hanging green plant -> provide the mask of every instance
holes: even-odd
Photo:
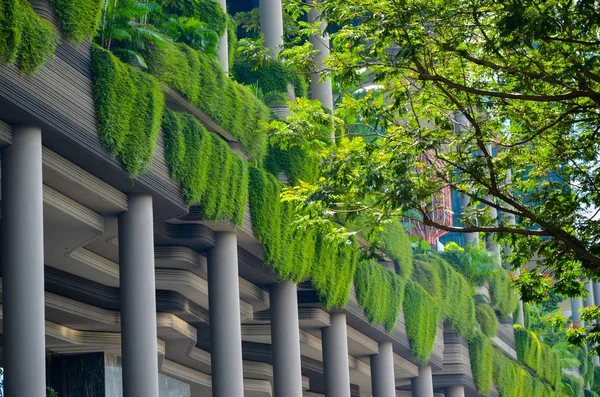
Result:
[[[440,315],[440,311],[439,306],[427,291],[417,283],[409,280],[406,285],[403,306],[404,310],[407,336],[410,342],[411,350],[418,364],[424,365],[428,362],[432,352],[439,323]]]
[[[99,27],[102,11],[103,0],[51,0],[51,4],[55,11],[59,24],[61,30],[65,36],[72,40],[77,42],[94,37]]]
[[[0,63],[7,65],[16,64],[21,72],[28,74],[32,74],[44,65],[46,59],[54,54],[58,41],[58,37],[51,23],[40,18],[35,12],[27,0],[0,0]]]
[[[357,299],[370,322],[376,324],[383,324],[388,332],[392,332],[395,328],[400,313],[402,309],[402,302],[404,294],[404,282],[400,277],[372,261],[366,261],[358,264],[354,282]]]
[[[180,93],[196,106],[203,111],[222,127],[239,140],[244,150],[250,159],[259,159],[263,157],[266,151],[267,141],[267,133],[261,122],[269,120],[270,112],[268,108],[250,92],[248,88],[236,83],[227,77],[217,59],[210,55],[197,51],[182,43],[167,42],[158,46],[153,46],[144,56],[148,65],[149,72],[162,82],[168,85]]]
[[[92,62],[94,75],[93,94],[95,103],[99,137],[102,143],[121,161],[132,177],[136,177],[148,168],[152,159],[164,109],[164,98],[159,83],[151,76],[141,72],[122,62],[108,51],[94,45],[92,49]]]
[[[486,335],[480,332],[476,332],[469,342],[469,353],[472,372],[477,390],[483,395],[488,395],[491,390],[493,374],[494,358],[494,350],[490,341]]]
[[[228,221],[240,226],[243,222],[248,190],[248,168],[246,162],[233,152],[223,140],[214,134],[210,133],[191,115],[166,110],[163,119],[163,129],[165,136],[165,156],[171,172],[173,179],[181,183],[184,197],[189,205],[199,204],[203,217],[208,220],[217,221]]]

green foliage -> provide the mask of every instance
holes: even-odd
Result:
[[[415,255],[413,262],[414,268],[412,276],[412,280],[418,283],[437,301],[441,302],[443,299],[442,283],[438,266],[435,262],[429,260],[429,256],[422,255]]]
[[[361,211],[373,220],[373,230],[410,209],[423,216],[418,220],[435,228],[437,216],[431,216],[440,193],[447,187],[470,197],[470,203],[454,222],[458,231],[492,233],[498,242],[511,247],[510,264],[518,269],[535,258],[537,277],[525,277],[520,294],[527,301],[527,290],[540,289],[534,297],[542,297],[550,289],[574,297],[581,288],[579,280],[600,278],[600,223],[580,208],[596,207],[600,199],[600,168],[594,166],[600,147],[597,128],[600,123],[600,62],[597,33],[600,11],[594,2],[580,0],[567,2],[522,0],[512,2],[455,0],[441,1],[407,0],[402,2],[323,0],[316,7],[340,28],[332,34],[331,54],[326,67],[340,87],[341,94],[336,112],[336,130],[345,133],[358,124],[374,128],[367,140],[356,136],[338,140],[323,153],[322,179],[296,192],[296,199],[315,210],[310,221],[328,221],[332,212]],[[379,101],[372,97],[357,98],[344,90],[364,82],[365,66],[371,82],[376,81],[387,101]],[[511,297],[496,305],[503,315],[510,315]],[[305,117],[304,130],[311,130],[310,117]],[[499,210],[495,218],[487,205]],[[541,282],[546,273],[553,282]],[[352,150],[362,144],[365,150]],[[284,135],[291,127],[282,127]]]
[[[300,233],[294,230],[294,221],[295,213],[290,203],[282,203],[279,198],[281,186],[274,176],[256,167],[250,167],[249,198],[253,229],[258,239],[264,244],[265,254],[265,263],[272,267],[280,279],[296,282],[300,282],[310,276],[315,256],[315,236],[313,232]]]
[[[423,365],[427,363],[432,352],[438,327],[440,316],[440,309],[437,303],[425,289],[415,282],[408,280],[406,285],[403,306],[405,316],[406,330],[408,338],[410,342],[411,350],[417,362]]]
[[[596,392],[589,390],[584,390],[584,397],[600,397]]]
[[[23,73],[31,74],[42,67],[48,57],[53,55],[58,41],[58,37],[51,23],[40,18],[35,12],[27,0],[0,0],[0,63],[9,65],[15,63]]]
[[[488,337],[481,332],[477,331],[473,336],[469,342],[469,353],[473,377],[478,391],[483,395],[488,395],[491,389],[493,375],[494,359],[494,349]]]
[[[227,27],[228,17],[218,2],[213,0],[161,0],[160,3],[162,5],[164,14],[175,14],[179,16],[192,17],[206,23],[211,30],[215,31],[218,35],[222,35],[225,31]]]
[[[200,204],[205,219],[216,221],[229,221],[239,226],[243,223],[244,214],[248,192],[248,168],[246,162],[233,152],[223,140],[216,135],[208,132],[193,116],[166,110],[163,119],[163,129],[165,136],[165,156],[173,179],[181,183],[184,196],[188,204]]]
[[[93,45],[92,52],[92,58],[94,77],[93,88],[99,137],[102,143],[121,161],[132,177],[136,176],[145,171],[150,164],[154,150],[164,108],[164,99],[158,82],[153,78],[123,63],[109,52]]]
[[[147,61],[149,71],[160,81],[170,86],[179,92],[239,140],[245,151],[251,159],[261,158],[265,153],[267,141],[265,128],[260,123],[269,119],[270,114],[269,109],[254,96],[248,88],[236,83],[227,77],[217,59],[206,54],[196,51],[182,43],[165,43],[162,45],[153,47],[145,57]]]
[[[271,59],[258,65],[254,65],[245,60],[238,60],[232,70],[236,80],[243,83],[255,85],[264,92],[280,92],[287,93],[289,83],[294,86],[295,95],[298,97],[305,97],[307,93],[307,84],[303,77],[288,68],[281,63]]]
[[[498,320],[495,312],[492,308],[485,304],[478,304],[476,307],[476,317],[479,324],[482,332],[487,336],[491,338],[497,336],[498,326]]]
[[[315,153],[303,147],[295,146],[283,149],[278,144],[270,147],[264,161],[264,168],[276,176],[282,171],[291,185],[297,185],[301,180],[310,183],[314,182],[318,176],[319,166],[319,159]]]
[[[162,32],[174,41],[184,43],[194,49],[208,54],[217,55],[218,36],[214,31],[207,27],[205,23],[194,18],[182,17],[171,17],[162,27]]]
[[[539,379],[532,377],[526,369],[513,361],[498,350],[494,351],[494,367],[493,374],[494,382],[499,393],[500,397],[551,397],[558,396],[558,393],[551,387],[542,383]]]
[[[439,256],[432,254],[421,254],[415,256],[414,265],[413,280],[417,282],[426,289],[435,300],[440,308],[441,319],[445,319],[451,327],[457,331],[461,336],[468,340],[472,337],[476,327],[475,307],[472,288],[464,277],[460,274],[450,265]]]
[[[513,313],[518,304],[518,298],[511,288],[511,282],[509,273],[504,270],[500,270],[494,273],[488,278],[490,295],[493,306],[498,309],[503,316],[508,316]]]
[[[65,36],[74,41],[81,41],[89,38],[93,38],[99,27],[99,20],[101,19],[103,0],[51,0],[51,3],[56,13],[60,27]]]
[[[583,391],[584,384],[582,379],[573,375],[563,374],[562,379],[562,389],[563,393],[570,397],[584,397],[584,389]]]
[[[397,273],[403,278],[409,278],[412,276],[413,268],[413,258],[410,239],[409,236],[401,222],[397,219],[393,219],[390,223],[384,225],[383,229],[380,233],[381,244],[385,252],[393,261],[395,265]]]
[[[487,250],[483,244],[475,245],[468,244],[465,248],[458,246],[455,242],[451,242],[445,245],[444,251],[439,254],[457,270],[470,280],[474,285],[482,286],[491,277],[497,272],[501,270],[495,257]]]
[[[228,15],[227,31],[228,51],[228,57],[230,69],[235,66],[235,62],[236,52],[238,40],[236,32],[237,28],[236,23],[234,19]]]
[[[555,386],[560,383],[561,373],[561,365],[559,357],[546,345],[540,342],[536,334],[516,324],[515,329],[515,340],[518,359],[536,372],[539,377],[548,381],[551,385]]]
[[[347,303],[349,295],[351,284],[354,278],[359,254],[355,241],[350,241],[342,247],[328,240],[323,234],[319,234],[316,239],[315,260],[316,265],[312,267],[311,278],[312,282],[320,298],[321,302],[326,308],[337,307],[344,307]]]
[[[146,69],[147,65],[142,53],[152,44],[159,45],[165,42],[164,37],[157,33],[155,27],[146,23],[147,18],[155,13],[160,9],[157,3],[150,1],[125,0],[107,1],[103,19],[103,23],[101,31],[97,38],[97,42],[103,47],[110,50],[124,62]]]
[[[365,261],[358,265],[354,280],[355,289],[358,302],[363,308],[370,322],[385,325],[388,332],[392,332],[395,328],[398,317],[402,308],[402,301],[404,293],[404,282],[400,277],[372,261]]]

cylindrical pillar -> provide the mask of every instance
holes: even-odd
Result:
[[[433,393],[432,370],[430,366],[419,367],[419,376],[411,380],[412,390],[412,397],[433,397],[434,393]]]
[[[297,293],[296,285],[287,281],[283,281],[271,286],[270,291],[272,348],[273,360],[273,371],[274,393],[275,397],[302,397],[303,392],[302,387],[301,358],[299,336],[299,327]]]
[[[121,312],[123,387],[124,397],[136,397],[141,396],[158,397],[158,362],[155,281],[153,224],[153,204],[151,195],[129,195],[128,200],[128,211],[120,214],[118,227]]]
[[[525,318],[524,314],[525,307],[523,302],[520,298],[519,300],[519,308],[517,322],[520,326],[525,327]]]
[[[280,52],[283,45],[283,23],[282,0],[260,0],[260,28],[264,38],[264,43],[265,47],[270,49],[270,54],[273,59],[276,59]]]
[[[572,323],[580,323],[579,318],[580,320],[580,316],[579,309],[583,308],[583,303],[582,298],[578,297],[580,298],[575,298],[571,299]]]
[[[42,153],[41,129],[34,126],[13,126],[13,143],[2,151],[2,244],[1,253],[3,269],[3,311],[4,397],[19,397],[23,396],[40,397],[45,396],[45,326],[44,303],[44,255],[43,210]]]
[[[395,377],[394,368],[393,347],[391,342],[386,342],[382,343],[379,343],[379,353],[370,357],[372,390],[372,397],[384,397],[395,396]]]
[[[595,305],[594,289],[592,280],[585,283],[584,287],[587,293],[587,295],[583,303],[585,308],[586,307],[587,307]]]
[[[219,39],[218,48],[218,54],[222,67],[226,74],[230,73],[229,72],[229,59],[228,32],[226,28],[223,34]],[[218,2],[221,6],[224,12],[227,13],[226,0],[218,0]]]
[[[240,307],[237,244],[237,237],[235,232],[217,232],[215,246],[208,253],[207,260],[208,268],[209,310],[211,345],[212,389],[212,397],[243,397],[243,379]]]
[[[465,245],[477,246],[479,243],[479,234],[476,232],[471,232],[469,233],[464,233]],[[462,211],[464,211],[468,208],[470,201],[470,197],[464,194],[461,194],[460,199],[461,197],[461,207]]]
[[[596,305],[600,305],[600,282],[594,282],[593,285],[594,301]]]
[[[456,386],[451,386],[447,388],[445,393],[445,397],[465,397],[465,393],[464,386],[460,385],[454,385]]]
[[[330,46],[329,37],[325,30],[327,25],[326,21],[321,18],[321,13],[313,7],[308,15],[308,22],[313,23],[320,22],[320,29],[323,34],[316,36],[312,36],[308,39],[313,45],[314,50],[319,51],[314,60],[318,69],[311,75],[311,94],[312,98],[320,101],[324,107],[330,110],[333,110],[333,95],[331,79],[327,78],[321,81],[321,75],[320,71],[324,68],[324,59],[330,55]]]
[[[347,338],[346,317],[345,313],[330,313],[330,326],[322,329],[323,360],[325,384],[325,395],[328,397],[350,397],[350,385]]]

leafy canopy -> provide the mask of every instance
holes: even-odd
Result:
[[[543,301],[549,288],[570,297],[582,293],[581,278],[600,279],[600,224],[593,214],[600,205],[598,154],[600,123],[600,59],[598,55],[600,11],[595,3],[585,0],[566,1],[432,0],[321,0],[318,5],[325,18],[336,23],[336,31],[331,31],[332,49],[322,72],[333,76],[342,93],[335,115],[336,143],[320,150],[324,164],[321,178],[315,183],[304,183],[283,193],[286,198],[297,200],[321,221],[333,221],[340,213],[367,216],[374,227],[401,215],[410,216],[425,224],[450,231],[486,233],[500,243],[511,248],[510,262],[517,269],[535,257],[535,266],[522,272],[524,279],[518,284],[525,299]],[[438,224],[431,214],[436,208],[430,199],[447,186],[471,199],[461,216],[459,227]],[[291,110],[302,112],[301,124],[273,125],[277,139],[290,144],[309,144],[314,131],[323,127],[317,123],[321,109],[304,106]],[[357,94],[357,87],[366,88],[365,74],[372,89]]]

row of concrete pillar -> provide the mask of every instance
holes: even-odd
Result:
[[[2,151],[2,238],[3,294],[4,389],[6,397],[28,396],[41,397],[45,395],[44,263],[41,129],[33,126],[13,126],[13,144]],[[119,215],[119,242],[123,389],[125,397],[158,397],[158,373],[152,197],[148,195],[129,195],[128,211]],[[243,397],[241,330],[238,277],[237,236],[232,232],[218,232],[215,247],[208,252],[208,273],[213,397]],[[275,396],[302,397],[302,383],[297,294],[296,285],[288,282],[280,282],[270,288],[272,341]],[[327,397],[350,397],[350,378],[349,374],[346,317],[343,312],[331,313],[330,325],[322,330],[325,389]],[[395,395],[395,384],[393,350],[390,342],[379,344],[379,354],[371,357],[373,397],[387,397]],[[431,368],[425,366],[413,383],[414,396],[429,397],[433,395]]]

